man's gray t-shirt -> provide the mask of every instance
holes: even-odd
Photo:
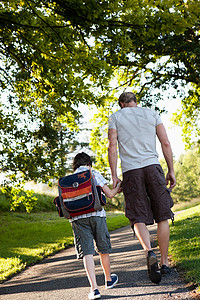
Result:
[[[119,153],[121,160],[122,171],[123,173],[130,170],[135,169],[141,168],[150,165],[155,164],[159,164],[158,158],[158,154],[156,150],[156,126],[162,123],[161,119],[157,112],[153,110],[147,108],[139,107],[126,107],[112,114],[109,119],[109,129],[116,129],[119,149]]]

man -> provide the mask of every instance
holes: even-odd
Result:
[[[151,281],[155,283],[159,283],[161,279],[161,273],[166,274],[170,273],[168,258],[169,234],[169,228],[168,219],[173,218],[173,214],[171,208],[173,205],[173,201],[170,195],[170,191],[176,184],[173,165],[173,156],[171,148],[164,125],[163,125],[159,115],[154,111],[147,108],[137,107],[136,95],[130,92],[126,92],[120,95],[119,100],[120,110],[110,116],[109,120],[108,137],[109,142],[108,151],[108,155],[114,188],[120,180],[117,175],[117,145],[118,143],[123,177],[122,187],[125,198],[125,213],[143,248],[147,259],[148,274]],[[149,232],[146,226],[153,224],[155,220],[157,224],[157,237],[161,255],[160,270],[158,266],[157,258],[151,247]],[[162,150],[168,167],[168,172],[165,179],[163,171],[158,160],[158,155],[156,151],[156,135],[161,143]],[[170,183],[169,189],[166,187]]]

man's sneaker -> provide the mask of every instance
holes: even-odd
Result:
[[[106,288],[109,289],[113,288],[117,283],[118,281],[118,276],[115,274],[111,274],[111,281],[107,281],[105,285]]]
[[[151,249],[150,251],[148,251],[147,261],[148,275],[151,281],[154,283],[158,284],[161,280],[161,273],[158,267],[157,258],[155,254]]]
[[[172,270],[171,269],[171,268],[165,265],[162,265],[160,269],[161,274],[165,275],[166,274],[170,274]]]
[[[101,297],[100,293],[98,289],[95,289],[95,290],[89,293],[88,297],[90,300],[97,299],[101,298]]]

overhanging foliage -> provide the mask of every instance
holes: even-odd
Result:
[[[180,117],[184,127],[186,118],[190,126],[198,128],[198,117],[189,122],[188,115],[198,115],[199,109],[199,95],[200,79],[199,75],[200,69],[199,21],[200,9],[199,0],[142,0],[111,1],[105,0],[100,1],[58,0],[13,0],[1,2],[0,25],[1,46],[0,51],[0,88],[7,91],[9,102],[9,109],[2,104],[0,108],[0,129],[3,137],[0,151],[2,171],[21,172],[26,179],[30,179],[47,181],[65,172],[66,168],[62,165],[67,158],[67,154],[73,151],[81,113],[78,108],[80,103],[87,104],[104,105],[106,100],[112,103],[115,99],[113,92],[116,87],[111,79],[118,75],[118,87],[122,90],[129,86],[138,93],[138,99],[146,106],[156,105],[157,100],[162,97],[161,86],[164,90],[171,83],[174,87],[189,85],[193,94],[181,95],[187,107],[187,113],[184,105]],[[187,104],[196,96],[196,101],[193,106]]]

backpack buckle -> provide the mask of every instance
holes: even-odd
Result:
[[[75,182],[72,184],[73,188],[78,188],[79,187],[79,183],[77,182]]]

